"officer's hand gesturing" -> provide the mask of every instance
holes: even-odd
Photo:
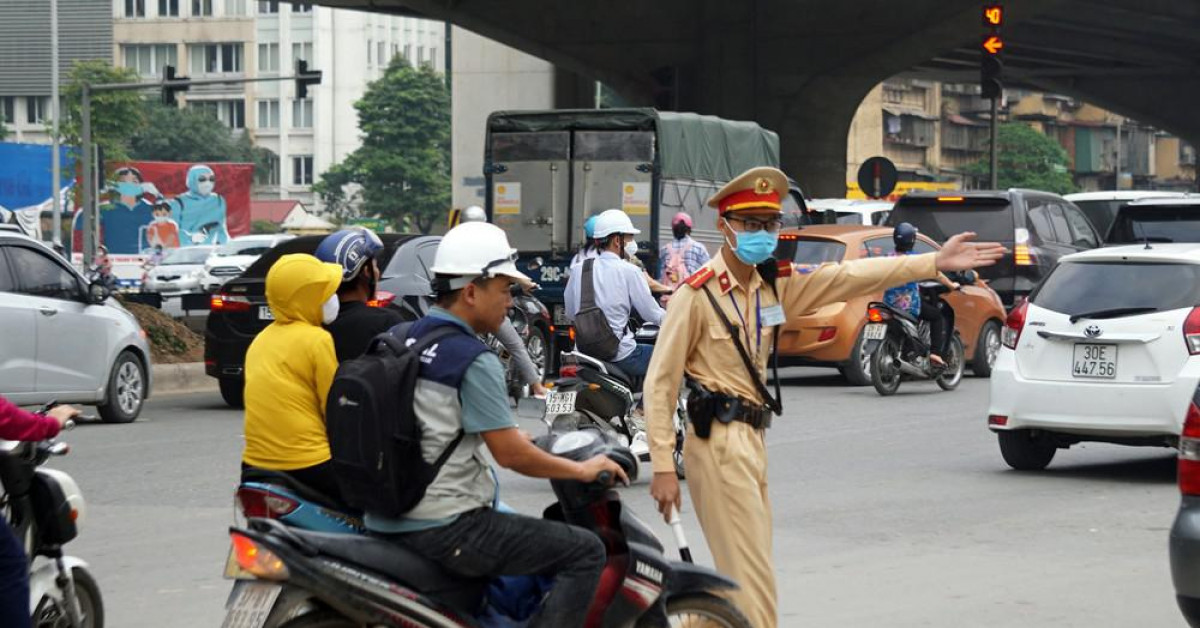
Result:
[[[672,509],[679,510],[681,506],[681,496],[679,482],[674,472],[659,472],[654,474],[651,484],[650,490],[652,498],[657,502],[659,511],[665,521],[669,521]]]
[[[1001,244],[994,242],[973,242],[977,235],[973,232],[964,232],[950,238],[936,255],[936,266],[939,271],[961,271],[995,264],[1009,251]]]

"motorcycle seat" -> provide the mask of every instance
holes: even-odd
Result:
[[[614,363],[603,360],[577,352],[577,355],[587,358],[578,365],[582,368],[595,368],[596,365],[602,365],[609,375],[635,392],[639,392],[642,386],[642,382],[640,378],[636,378],[623,371],[621,368]]]
[[[288,527],[289,531],[301,539],[320,554],[359,566],[386,578],[393,579],[417,592],[470,616],[474,615],[481,609],[489,579],[476,579],[457,576],[442,568],[439,564],[416,553],[397,542],[371,536],[317,532]]]

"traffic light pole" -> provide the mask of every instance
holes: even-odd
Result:
[[[989,172],[990,182],[989,189],[994,190],[998,189],[998,124],[999,98],[991,98],[990,130],[989,163],[990,163]]]
[[[96,236],[99,218],[96,200],[97,182],[93,182],[94,172],[94,156],[92,148],[90,100],[93,93],[158,89],[173,91],[186,91],[189,87],[198,85],[241,84],[261,82],[297,81],[298,89],[307,89],[307,85],[320,83],[321,71],[308,71],[306,63],[301,62],[298,73],[291,76],[224,79],[183,79],[146,82],[113,83],[97,85],[83,84],[81,91],[81,143],[83,179],[82,201],[83,211],[83,256],[85,267],[93,263],[98,240]]]

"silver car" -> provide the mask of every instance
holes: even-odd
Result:
[[[0,347],[0,394],[21,405],[43,404],[53,400],[63,403],[95,404],[105,422],[126,423],[136,419],[151,390],[150,350],[146,335],[135,318],[99,283],[89,284],[82,275],[44,244],[23,235],[0,231]]]
[[[142,289],[147,291],[160,293],[165,297],[177,296],[182,294],[202,292],[201,283],[205,273],[205,263],[217,248],[212,245],[202,245],[174,249],[167,253],[159,263],[147,272],[147,280]]]

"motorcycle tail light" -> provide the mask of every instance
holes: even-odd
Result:
[[[868,320],[873,323],[884,322],[891,319],[890,313],[878,308],[868,308]]]
[[[230,534],[236,561],[240,568],[258,578],[268,580],[287,580],[289,576],[287,567],[280,558],[248,537],[236,532]]]
[[[387,291],[377,290],[375,297],[367,302],[368,306],[373,307],[386,307],[391,305],[396,299],[396,295]]]
[[[237,491],[237,499],[246,517],[251,518],[277,518],[289,514],[297,509],[300,505],[298,501],[262,489],[241,487]]]
[[[560,368],[559,374],[560,378],[569,378],[578,377],[579,369],[578,365],[565,365]]]

